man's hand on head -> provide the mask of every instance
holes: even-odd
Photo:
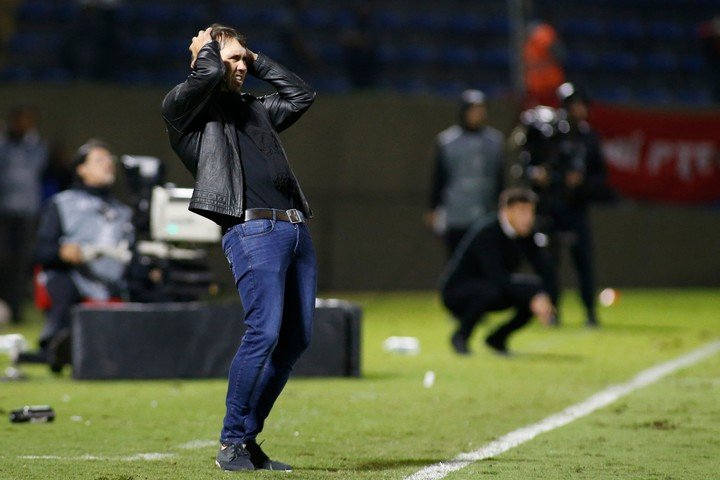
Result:
[[[252,51],[246,46],[245,48],[245,52],[244,60],[246,65],[248,69],[248,74],[255,76],[254,64],[258,57],[258,55]]]
[[[191,68],[195,68],[195,64],[199,52],[202,47],[209,43],[213,40],[211,34],[212,28],[207,28],[207,29],[198,31],[197,36],[193,37],[191,43],[189,47],[189,51],[191,52]]]
[[[246,53],[245,57],[245,61],[250,64],[257,60],[258,55],[249,49],[250,48],[245,47]]]

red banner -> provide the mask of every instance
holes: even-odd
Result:
[[[720,113],[685,113],[621,108],[597,105],[593,109],[591,122],[601,136],[611,185],[622,195],[631,198],[682,203],[710,203],[720,201]]]

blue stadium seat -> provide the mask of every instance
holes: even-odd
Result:
[[[251,47],[253,51],[260,52],[274,59],[279,59],[283,54],[284,49],[282,44],[278,41],[266,40],[259,40],[254,41]]]
[[[129,4],[121,3],[117,11],[117,17],[120,22],[130,24],[134,24],[137,28],[137,24],[158,25],[163,25],[175,22],[177,10],[174,5],[163,2],[153,3],[155,2],[145,2],[141,4]]]
[[[381,43],[377,48],[377,57],[379,62],[384,63],[393,63],[397,61],[398,55],[398,48],[394,45],[390,43]]]
[[[66,21],[77,13],[78,9],[78,4],[73,0],[26,0],[19,5],[16,15],[18,23],[38,23],[43,24]]]
[[[629,87],[617,85],[617,86],[600,87],[600,88],[591,89],[589,93],[594,100],[611,103],[626,103],[633,100],[633,95],[632,91]]]
[[[596,38],[604,35],[604,28],[602,22],[596,19],[590,18],[584,18],[572,17],[558,23],[558,29],[562,37],[575,37]]]
[[[329,43],[323,42],[313,46],[313,50],[318,53],[320,57],[325,63],[332,64],[337,64],[343,61],[344,50],[341,44],[335,43]]]
[[[301,16],[301,23],[304,28],[313,29],[322,29],[329,28],[334,26],[334,15],[330,10],[321,8],[311,8],[304,11]]]
[[[392,31],[403,30],[407,25],[407,18],[402,14],[398,12],[389,10],[380,10],[373,13],[372,20],[372,24],[374,28],[380,31]]]
[[[411,29],[416,30],[422,33],[439,33],[446,29],[447,23],[447,18],[439,12],[423,11],[413,13],[409,16],[407,26]]]
[[[44,32],[33,29],[23,29],[16,32],[11,39],[9,43],[9,53],[16,55],[23,55],[29,57],[45,57],[51,55],[59,55],[63,40],[62,33],[57,31]]]
[[[494,16],[487,19],[484,23],[484,29],[487,33],[504,36],[508,34],[510,29],[508,18],[504,16]]]
[[[608,52],[601,55],[599,59],[599,66],[604,70],[617,72],[619,73],[623,73],[635,71],[639,68],[640,64],[639,60],[636,55],[628,52]]]
[[[468,46],[459,46],[457,47],[443,48],[438,60],[444,65],[451,66],[465,66],[469,67],[477,63],[479,59],[479,53],[475,48]]]
[[[176,7],[176,21],[185,25],[191,26],[198,29],[202,26],[210,23],[210,13],[206,6],[201,4],[178,4]]]
[[[645,56],[643,60],[644,66],[653,72],[660,72],[664,73],[673,71],[677,69],[678,63],[677,58],[671,52],[651,52]]]
[[[651,38],[662,40],[678,40],[688,36],[688,30],[684,25],[679,22],[669,21],[653,21],[648,26],[648,32]]]
[[[565,60],[566,67],[571,70],[592,70],[598,67],[600,62],[597,54],[593,52],[585,50],[575,50],[573,51],[569,51]]]
[[[226,5],[219,10],[219,18],[222,18],[223,23],[233,26],[233,27],[242,29],[244,26],[252,24],[253,20],[253,12],[246,8],[242,8],[236,5]]]
[[[705,70],[706,66],[706,60],[698,53],[693,53],[680,56],[679,64],[681,69],[687,73],[696,74],[700,74]]]
[[[645,34],[645,28],[642,22],[636,19],[626,19],[616,18],[607,23],[604,29],[605,33],[609,38],[623,40],[636,40],[642,38]]]
[[[670,90],[664,87],[646,87],[640,89],[635,92],[636,97],[641,101],[648,104],[657,105],[666,105],[673,102],[673,96]]]
[[[465,12],[463,13],[457,13],[450,18],[449,23],[449,29],[454,33],[469,35],[476,35],[487,29],[485,20],[480,16],[476,14],[469,14]]]
[[[692,88],[688,89],[683,89],[677,92],[676,98],[684,103],[701,107],[707,107],[711,106],[713,102],[711,93],[707,90],[703,88]]]
[[[435,61],[438,56],[438,51],[434,48],[426,44],[417,44],[415,45],[409,45],[400,47],[396,53],[396,61],[400,63],[415,66],[425,66]]]
[[[480,51],[479,56],[479,60],[480,64],[487,68],[508,68],[510,61],[510,54],[506,48],[487,48]]]
[[[282,26],[285,22],[288,14],[282,9],[270,6],[271,7],[263,7],[255,9],[252,13],[252,19],[256,24],[261,25],[265,28],[272,28]]]

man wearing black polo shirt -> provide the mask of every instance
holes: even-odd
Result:
[[[216,463],[222,470],[292,470],[289,465],[269,459],[256,442],[265,420],[287,381],[293,366],[310,341],[317,277],[315,254],[306,221],[311,211],[285,156],[278,133],[293,124],[311,105],[316,94],[301,79],[264,55],[250,52],[243,35],[231,28],[217,24],[198,32],[190,46],[192,71],[186,80],[168,93],[163,102],[163,115],[172,147],[196,181],[189,209],[213,220],[223,227],[222,245],[233,274],[245,311],[246,334],[230,367],[225,416]],[[269,83],[277,92],[271,95],[257,97],[240,91],[247,73]]]
[[[501,192],[499,203],[499,213],[478,221],[465,236],[449,262],[443,277],[441,292],[444,304],[453,313],[460,325],[451,338],[451,343],[457,354],[469,354],[468,341],[475,326],[487,312],[515,308],[515,314],[486,338],[485,343],[498,353],[508,354],[507,339],[513,332],[523,327],[535,315],[546,324],[551,321],[555,311],[552,301],[555,285],[551,263],[538,244],[538,238],[533,232],[537,195],[528,189],[512,188]],[[518,273],[523,261],[527,261],[540,277]]]

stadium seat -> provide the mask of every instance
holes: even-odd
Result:
[[[646,68],[653,72],[670,72],[676,70],[678,63],[677,58],[671,52],[651,52],[645,56],[643,63]]]
[[[642,38],[645,34],[645,29],[643,24],[640,20],[634,19],[620,19],[616,18],[606,24],[604,28],[604,32],[609,38],[621,40],[636,40]]]
[[[488,48],[481,51],[479,55],[479,60],[482,65],[487,68],[507,68],[510,62],[509,51],[505,48]]]
[[[563,37],[592,37],[596,38],[602,36],[604,32],[603,25],[599,20],[590,18],[579,18],[570,18],[558,23],[558,29]]]
[[[425,44],[418,44],[414,45],[409,45],[399,48],[396,53],[396,57],[395,61],[405,64],[415,66],[425,66],[435,61],[438,55],[438,53],[436,49]]]
[[[477,50],[469,46],[457,46],[459,47],[443,48],[438,60],[444,65],[455,66],[465,66],[470,67],[479,61],[479,54]]]
[[[664,87],[646,87],[635,92],[636,97],[642,102],[653,105],[666,105],[673,102],[673,95],[670,90]]]
[[[676,98],[682,102],[690,105],[702,107],[709,107],[713,102],[711,93],[707,89],[701,88],[690,88],[688,89],[683,89],[677,92]]]
[[[611,103],[626,103],[632,101],[633,97],[633,93],[631,89],[625,86],[610,86],[608,87],[602,87],[591,90],[590,93],[593,99],[600,101]]]
[[[416,12],[410,15],[408,19],[408,28],[425,33],[439,33],[446,29],[447,19],[439,13],[427,11]]]
[[[475,14],[457,13],[451,17],[449,21],[449,30],[453,33],[467,35],[476,35],[481,33],[486,27],[485,20],[480,16]]]
[[[22,2],[19,7],[16,15],[18,23],[49,24],[66,21],[77,13],[78,5],[74,0],[31,0]]]
[[[651,38],[665,40],[673,39],[675,40],[679,40],[688,35],[687,29],[680,23],[671,21],[663,21],[662,20],[651,22],[648,27],[648,32]]]
[[[564,64],[568,67],[568,69],[581,71],[594,69],[598,67],[599,61],[598,56],[593,52],[585,50],[574,50],[569,52],[568,53]]]
[[[399,12],[388,10],[382,10],[373,13],[372,20],[372,26],[379,31],[394,31],[403,30],[407,24],[407,20],[404,15]]]
[[[607,52],[609,53],[602,54],[599,59],[599,66],[605,70],[621,73],[634,71],[638,69],[640,63],[638,59],[634,54],[627,52]]]

